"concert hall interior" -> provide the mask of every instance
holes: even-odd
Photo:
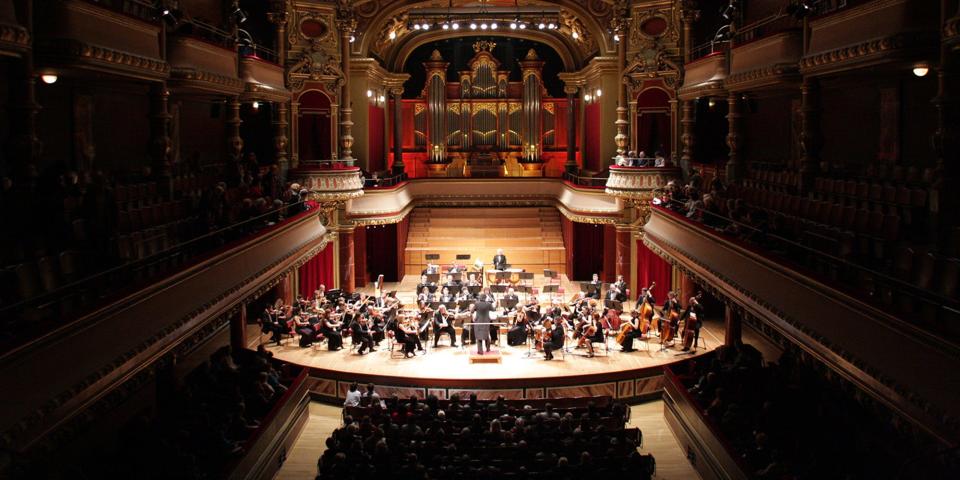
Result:
[[[0,345],[0,479],[452,479],[524,478],[811,479],[957,479],[960,470],[960,0],[3,0],[0,4]]]

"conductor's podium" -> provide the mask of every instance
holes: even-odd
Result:
[[[559,212],[554,208],[481,208],[418,208],[412,212],[405,254],[405,273],[419,275],[428,263],[446,265],[453,263],[472,265],[477,258],[489,265],[498,249],[503,249],[511,267],[539,273],[546,268],[565,274],[565,249],[561,232]],[[470,254],[469,260],[457,259],[457,255]],[[437,255],[435,259],[428,259],[427,255]]]

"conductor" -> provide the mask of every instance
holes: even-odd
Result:
[[[507,260],[504,254],[502,249],[498,249],[496,254],[493,258],[494,269],[499,270],[504,270],[507,264]]]
[[[475,309],[473,319],[473,332],[475,341],[477,345],[479,355],[483,355],[484,351],[490,352],[490,321],[491,323],[490,313],[494,308],[487,298],[482,298],[475,303]]]

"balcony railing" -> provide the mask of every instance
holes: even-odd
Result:
[[[690,54],[690,61],[692,62],[718,52],[723,52],[729,42],[727,41],[709,41],[705,43],[692,48]]]
[[[160,19],[158,8],[153,2],[145,0],[85,0],[86,2],[104,7],[110,10],[151,23],[157,23]]]
[[[194,260],[244,238],[250,238],[265,229],[284,221],[310,207],[309,202],[298,202],[280,207],[252,218],[231,224],[180,243],[148,256],[99,271],[50,291],[0,308],[0,318],[3,322],[0,332],[0,353],[6,352],[25,342],[42,335],[109,302],[111,298],[117,298],[144,286],[157,279],[183,268]]]
[[[780,13],[742,27],[738,29],[734,37],[734,45],[737,46],[765,37],[799,27],[797,19],[793,16],[785,13]]]
[[[604,172],[603,176],[582,176],[569,172],[564,172],[562,178],[574,185],[589,187],[605,187],[609,176],[609,172]]]

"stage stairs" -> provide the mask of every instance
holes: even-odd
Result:
[[[565,249],[561,232],[559,211],[551,207],[500,208],[480,207],[456,207],[452,208],[417,208],[411,214],[406,250],[405,274],[418,274],[425,268],[428,254],[439,254],[439,260],[430,260],[430,263],[439,263],[445,267],[454,262],[458,254],[470,254],[470,259],[456,262],[472,265],[477,257],[489,265],[498,248],[503,248],[510,265],[541,275],[546,268],[565,273]]]

